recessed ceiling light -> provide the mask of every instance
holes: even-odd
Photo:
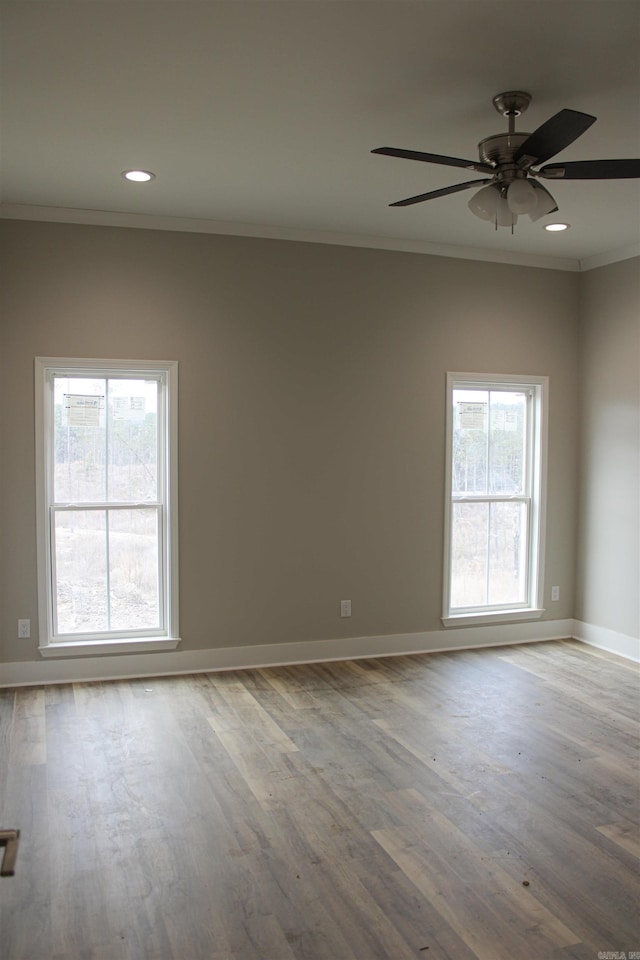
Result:
[[[544,229],[550,232],[559,232],[564,231],[568,229],[570,225],[566,223],[550,223],[545,225]]]
[[[155,174],[149,171],[139,170],[127,170],[122,173],[122,176],[126,179],[133,182],[146,182],[155,179]]]

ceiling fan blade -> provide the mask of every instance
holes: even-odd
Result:
[[[478,161],[474,161],[411,150],[389,147],[381,147],[372,150],[371,153],[394,157],[408,159],[445,165],[464,168],[481,172],[488,172],[493,173],[493,167],[488,164]]]
[[[612,160],[598,160],[566,163],[562,164],[551,164],[544,167],[538,172],[540,176],[550,179],[607,179],[640,178],[640,159],[616,159]]]
[[[412,205],[421,202],[461,191],[469,188],[478,184],[486,184],[492,182],[491,179],[476,179],[425,193],[420,195],[415,196],[390,204],[393,207],[402,207]]]
[[[515,163],[525,160],[529,166],[544,162],[572,143],[586,131],[596,120],[595,116],[568,109],[563,109],[540,126],[523,142],[514,155]]]

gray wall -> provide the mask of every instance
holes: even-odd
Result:
[[[640,636],[640,271],[638,259],[621,262],[589,272],[582,277],[580,353],[581,387],[580,502],[578,552],[578,586],[576,594],[576,619],[636,638]]]
[[[37,659],[37,639],[17,641],[17,618],[37,619],[34,489],[33,360],[37,355],[179,360],[180,364],[180,487],[181,635],[185,649],[401,633],[441,629],[445,374],[447,370],[549,375],[551,404],[546,589],[547,619],[571,618],[574,614],[578,406],[578,274],[393,252],[267,240],[59,224],[3,221],[0,393],[1,441],[0,639],[5,661]],[[353,618],[339,619],[339,600],[353,599]],[[561,602],[549,604],[550,584],[561,585]]]

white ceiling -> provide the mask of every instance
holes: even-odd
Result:
[[[516,128],[530,132],[564,106],[596,115],[599,121],[558,157],[575,160],[640,157],[640,3],[621,0],[442,0],[285,0],[206,0],[20,0],[2,3],[2,216],[136,224],[447,252],[520,262],[554,263],[569,269],[630,255],[640,240],[640,180],[549,182],[560,212],[535,224],[521,217],[514,235],[475,218],[466,207],[472,190],[406,208],[388,208],[391,201],[474,178],[468,171],[372,155],[371,148],[389,145],[476,159],[478,140],[507,128],[490,103],[496,93],[516,88],[530,92],[534,101]],[[119,174],[132,166],[153,170],[158,177],[148,185],[127,184]],[[551,218],[570,222],[571,230],[553,236],[541,229]]]

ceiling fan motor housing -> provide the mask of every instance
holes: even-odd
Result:
[[[519,133],[507,134],[503,133],[491,136],[482,140],[478,145],[479,155],[481,162],[498,165],[513,162],[513,156],[520,146],[526,141],[530,134],[525,132],[517,132]]]

